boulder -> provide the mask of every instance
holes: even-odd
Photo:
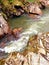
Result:
[[[10,30],[9,26],[7,22],[0,13],[0,36],[3,36],[4,34],[8,34]]]

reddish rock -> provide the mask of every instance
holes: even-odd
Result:
[[[49,0],[39,0],[39,2],[40,2],[42,6],[49,7]]]
[[[13,34],[16,38],[20,36],[19,35],[22,30],[22,28],[17,28],[19,29],[16,28],[12,30]]]
[[[3,48],[7,45],[3,42],[1,43],[0,44],[0,48]]]
[[[3,36],[4,34],[8,34],[10,30],[10,28],[8,24],[1,14],[0,15],[0,36]]]
[[[36,3],[29,3],[28,8],[30,14],[38,15],[42,15],[42,13],[41,9],[40,9],[38,4]]]

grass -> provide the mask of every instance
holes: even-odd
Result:
[[[36,0],[29,0],[27,1],[33,2]]]

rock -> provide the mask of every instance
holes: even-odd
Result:
[[[42,48],[45,48],[46,52],[49,52],[49,32],[45,33],[43,33],[39,34],[38,39],[40,44],[40,40],[41,40],[41,44],[42,43],[44,47]]]
[[[1,27],[0,29],[0,35],[1,37],[4,33]]]
[[[27,7],[29,11],[29,13],[36,15],[42,15],[42,13],[41,9],[40,9],[38,4],[36,3],[29,3],[28,7]]]
[[[39,1],[43,7],[49,7],[49,0],[39,0]]]
[[[0,48],[3,48],[7,45],[3,42],[1,43],[0,44]]]
[[[8,34],[10,30],[8,23],[6,21],[0,13],[0,36],[3,36],[4,34]]]
[[[5,60],[5,64],[3,65],[49,65],[49,63],[41,54],[37,54],[32,52],[28,52],[25,56],[20,53],[17,53],[14,55],[13,56],[11,52],[10,56]]]
[[[13,34],[16,38],[17,38],[21,37],[19,35],[22,30],[22,28],[20,28],[16,29],[18,28],[12,30]]]
[[[47,55],[45,54],[49,53],[49,32],[45,32],[47,33],[40,33],[37,35],[35,35],[29,39],[28,45],[29,49],[28,50],[32,51],[36,53],[36,52],[39,53],[37,52]],[[42,52],[42,50],[43,50],[43,51]]]
[[[22,10],[23,5],[21,1],[15,0],[11,1],[7,0],[2,0],[1,4],[2,2],[1,7],[2,5],[2,10],[7,16],[7,17],[11,18],[15,16],[19,16],[23,14],[24,12],[23,8]],[[6,4],[5,5],[5,3],[6,3]]]
[[[23,8],[26,14],[27,13],[28,14],[30,18],[40,18],[38,17],[42,16],[42,14],[43,14],[41,9],[40,8],[39,4],[35,2],[36,3],[29,2],[27,3],[26,4]]]

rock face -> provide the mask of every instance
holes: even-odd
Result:
[[[26,12],[26,13],[34,15],[42,15],[42,12],[38,4],[36,3],[34,3],[28,2],[24,0],[24,3],[23,0],[22,1],[16,0],[11,1],[13,2],[9,2],[9,0],[2,0],[1,3],[0,7],[1,6],[3,8],[0,8],[2,11],[2,13],[3,11],[5,15],[6,13],[7,17],[11,17],[12,18],[14,16],[19,16]],[[5,3],[6,3],[6,4],[5,5]]]
[[[41,9],[40,9],[38,4],[36,3],[30,3],[28,6],[29,13],[36,15],[42,15],[42,13]]]
[[[46,51],[49,52],[49,32],[48,32],[46,33],[39,34],[38,40],[39,38],[39,42],[40,44],[40,40],[43,45]]]
[[[42,6],[49,7],[49,0],[39,0],[39,1]]]
[[[31,38],[30,38],[28,46],[30,48],[27,50],[32,51],[36,53],[41,53],[42,56],[48,61],[49,61],[49,32],[45,33],[40,33],[37,35],[36,35]]]
[[[15,16],[17,17],[25,13],[30,14],[31,17],[34,17],[36,18],[39,14],[41,17],[42,13],[41,9],[46,9],[44,8],[49,7],[49,0],[38,0],[39,2],[38,3],[36,2],[37,3],[33,2],[32,3],[25,0],[20,0],[22,1],[18,0],[10,0],[12,1],[8,0],[0,0],[1,1],[0,4],[0,12],[1,10],[3,14],[4,13],[7,17],[11,18]],[[6,3],[6,4],[5,5],[5,3]],[[33,15],[34,15],[35,16],[33,16]]]
[[[12,55],[9,56],[6,60],[4,65],[49,65],[49,62],[43,58],[40,54],[36,54],[32,52],[28,52],[26,56],[21,55],[23,54],[17,53],[17,55],[16,56]]]
[[[0,36],[3,36],[4,34],[8,35],[9,34],[16,35],[14,36],[18,35],[18,30],[20,32],[22,28],[17,28],[19,29],[16,28],[12,30],[11,29],[8,24],[8,22],[4,19],[2,15],[0,13]]]
[[[40,18],[38,17],[42,16],[43,13],[39,6],[39,4],[35,2],[33,3],[34,2],[29,2],[24,6],[23,10],[24,8],[25,12],[30,16],[28,17],[35,18]]]
[[[8,24],[1,14],[0,15],[0,36],[3,36],[4,34],[8,34],[10,29]]]
[[[23,14],[24,12],[24,10],[20,7],[23,6],[22,2],[17,0],[13,0],[12,2],[8,0],[1,0],[1,4],[2,10],[0,11],[5,12],[3,13],[7,15],[7,17],[11,18],[15,16],[19,16]],[[6,3],[6,4],[5,5],[5,3]],[[0,7],[0,9],[1,9],[1,8]]]

